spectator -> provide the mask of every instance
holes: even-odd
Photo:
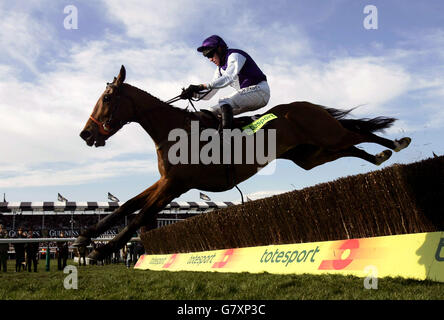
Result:
[[[128,242],[126,246],[127,248],[127,260],[126,264],[127,268],[130,268],[131,266],[131,264],[135,258],[135,247],[133,242]]]
[[[90,246],[92,249],[93,252],[97,247],[97,244],[93,241],[91,241]],[[92,265],[96,265],[97,263],[97,261],[95,260],[91,260],[88,262]]]
[[[26,259],[26,263],[28,271],[29,272],[31,272],[31,264],[35,265],[34,266],[34,272],[37,272],[37,256],[38,252],[39,244],[38,242],[29,242],[25,244]],[[28,239],[32,239],[33,237],[33,232],[31,229],[28,233]]]
[[[113,255],[113,263],[118,264],[120,261],[120,249],[119,249],[115,251]]]
[[[141,255],[145,254],[145,251],[143,246],[141,242],[136,242],[136,250],[135,248],[136,254],[136,258],[134,262],[135,265],[139,259]]]
[[[9,243],[0,243],[0,269],[1,271],[3,268],[3,272],[7,272],[7,263],[8,255]],[[0,239],[3,239],[8,238],[8,234],[6,230],[4,229],[2,224],[0,224]]]
[[[112,253],[107,255],[106,255],[104,259],[104,261],[106,265],[111,264],[112,258]]]
[[[79,266],[81,266],[81,261],[83,257],[84,264],[82,265],[86,266],[86,260],[87,250],[86,246],[80,246],[78,247],[79,259]]]
[[[126,265],[127,265],[128,251],[127,245],[125,245],[122,250],[123,263]]]
[[[25,260],[25,256],[24,243],[14,243],[14,247],[16,258],[16,263],[15,268],[16,272],[20,272],[23,264]],[[16,237],[19,239],[24,238],[27,236],[23,233],[23,229],[20,227],[18,230]]]
[[[58,266],[58,270],[64,270],[67,264],[67,261],[69,252],[68,243],[66,242],[57,242],[57,246]],[[65,237],[63,231],[60,234],[60,238],[64,238]]]

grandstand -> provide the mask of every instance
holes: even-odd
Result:
[[[15,237],[17,229],[20,227],[27,231],[32,230],[35,237],[58,237],[62,230],[67,237],[77,237],[81,230],[99,221],[120,207],[121,202],[71,202],[0,202],[0,221],[8,232],[11,238]],[[157,216],[157,223],[158,227],[163,226],[201,214],[228,207],[240,203],[236,202],[211,202],[172,202],[163,209]],[[123,218],[121,223],[101,236],[107,237],[115,235],[130,222],[132,217],[139,212],[137,211],[124,219]]]
[[[51,238],[55,241],[39,242],[39,260],[43,257],[48,248],[52,259],[56,257],[56,247],[55,238],[59,238],[63,230],[64,237],[72,240],[78,236],[82,230],[99,221],[120,207],[121,202],[71,202],[0,202],[0,222],[8,232],[9,238],[15,238],[20,227],[26,233],[32,230],[33,238]],[[168,225],[191,217],[238,204],[238,202],[172,202],[157,214],[157,227]],[[119,233],[131,220],[138,211],[122,219],[121,224],[115,226],[98,237],[106,241]],[[14,257],[15,251],[11,242],[9,253],[10,258]],[[70,247],[70,257],[74,258],[74,248]]]

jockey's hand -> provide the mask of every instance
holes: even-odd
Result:
[[[203,85],[190,85],[188,88],[183,90],[181,96],[179,96],[183,99],[190,99],[194,97],[194,94],[199,92],[204,89]]]

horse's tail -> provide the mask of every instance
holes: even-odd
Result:
[[[367,132],[369,133],[383,130],[388,128],[392,126],[392,124],[398,119],[386,117],[377,117],[372,119],[365,118],[361,119],[343,119],[338,121],[347,129],[353,131],[362,133],[363,132]]]
[[[355,119],[343,119],[354,109],[344,110],[340,110],[332,108],[325,108],[327,112],[339,121],[345,128],[355,132],[361,132],[359,133],[367,132],[369,133],[383,130],[388,128],[392,126],[397,119],[388,117],[382,117],[382,116],[370,119],[369,118]]]

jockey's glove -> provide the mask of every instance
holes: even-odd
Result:
[[[189,87],[183,90],[181,96],[179,96],[183,99],[190,99],[194,97],[194,94],[204,90],[204,89],[203,85],[189,85]]]

